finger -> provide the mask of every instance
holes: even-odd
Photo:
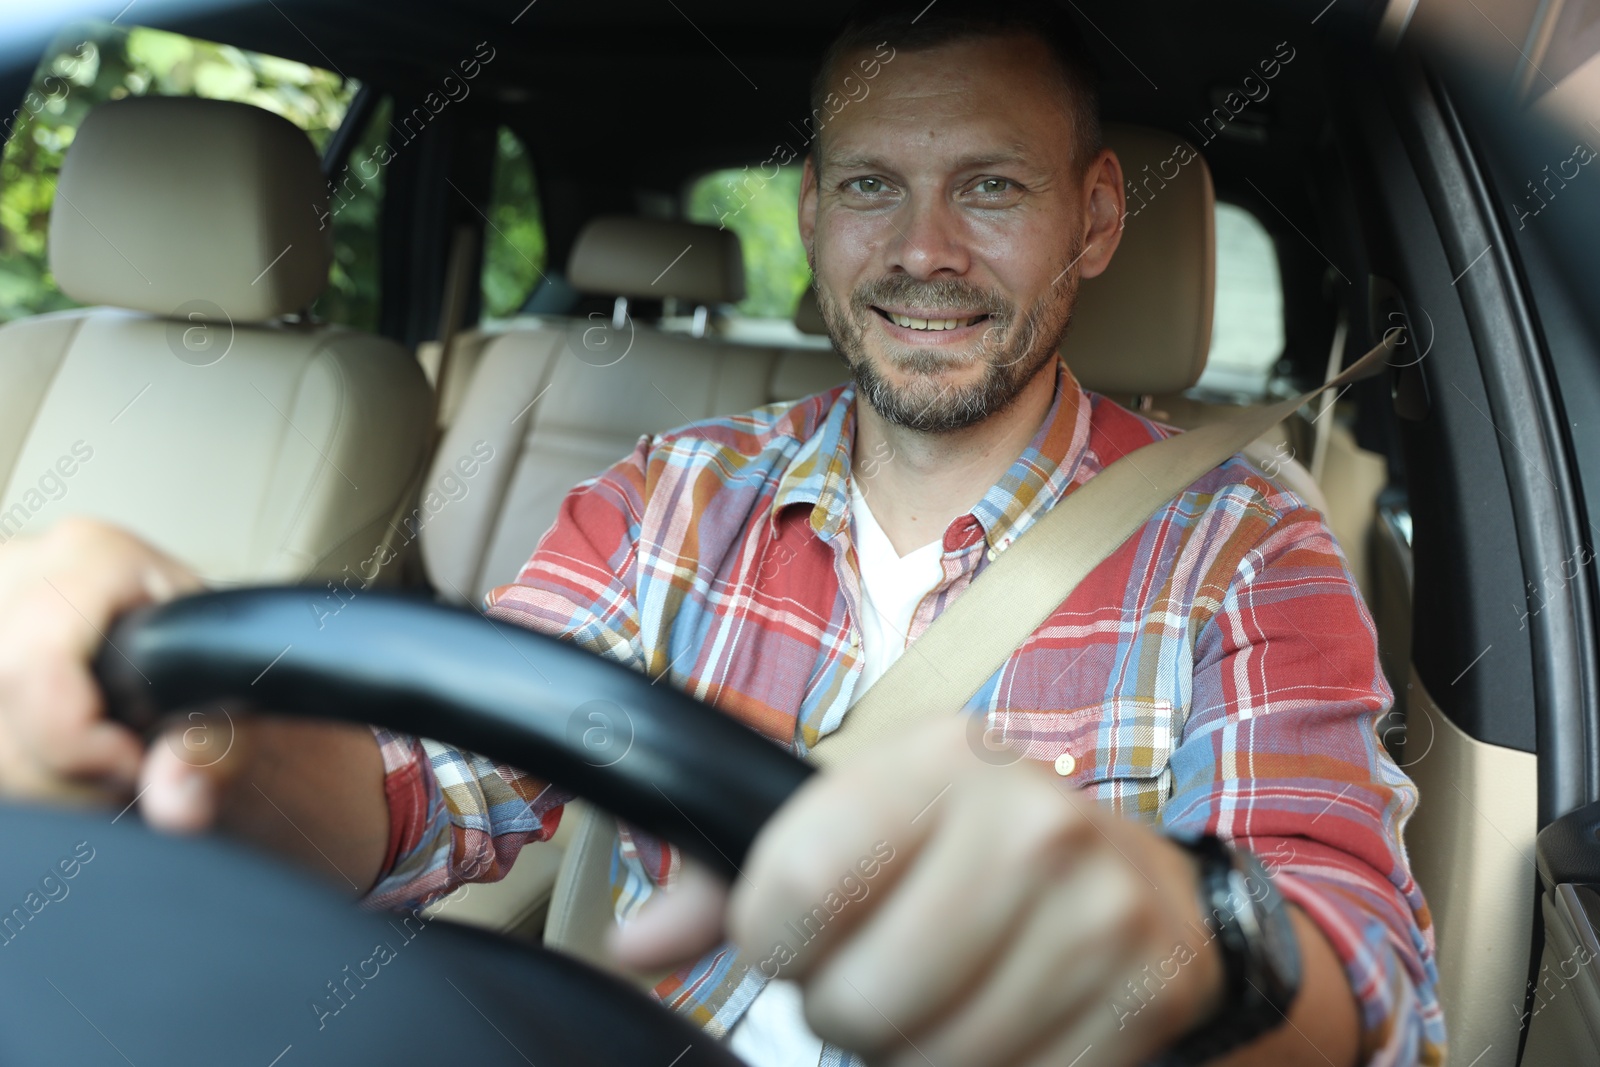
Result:
[[[623,967],[640,972],[671,968],[702,956],[722,940],[728,891],[727,883],[698,862],[686,857],[678,877],[672,888],[656,892],[633,919],[608,933],[607,948],[613,959]]]
[[[176,560],[132,538],[123,531],[96,522],[67,519],[42,542],[36,572],[46,591],[39,595],[46,603],[52,594],[68,610],[65,614],[84,660],[98,649],[110,621],[126,610],[147,603],[159,603],[202,588],[199,578]]]
[[[869,1051],[897,1045],[905,1034],[917,1032],[982,982],[1041,898],[1069,873],[1081,853],[1092,844],[1092,829],[1068,800],[1031,775],[1018,774],[1013,767],[969,773],[951,793],[937,830],[890,897],[807,983],[807,1011],[819,1034],[850,1047]]]
[[[920,730],[866,753],[851,763],[812,777],[759,834],[728,906],[728,929],[741,949],[767,956],[779,945],[795,951],[783,953],[782,974],[802,978],[855,930],[889,893],[934,829],[952,777],[947,772],[950,729]],[[901,773],[882,774],[886,751]]]
[[[1143,1032],[1135,1025],[1119,1028],[1118,1022],[1110,1012],[1087,1011],[1075,1017],[1072,1022],[1061,1029],[1045,1035],[1029,1050],[1013,1061],[1003,1061],[1006,1067],[1122,1067],[1149,1059],[1148,1040],[1141,1037]]]
[[[101,693],[81,663],[44,654],[36,668],[14,693],[20,710],[10,718],[19,748],[39,770],[51,776],[80,781],[114,792],[131,788],[138,777],[144,746],[132,730],[101,718]]]
[[[223,796],[245,763],[249,744],[249,722],[219,709],[213,712],[190,712],[166,728],[149,749],[140,780],[140,810],[146,821],[160,830],[177,833],[193,833],[209,829],[216,823]]]
[[[1142,900],[1125,864],[1107,849],[1089,854],[1060,884],[1043,893],[1033,910],[997,951],[999,963],[913,1037],[916,1043],[888,1061],[896,1067],[920,1064],[924,1055],[942,1067],[1009,1064],[1046,1035],[1061,1032],[1085,1014],[1098,1011],[1120,1020],[1135,1014],[1144,1002],[1118,985],[1153,925],[1132,901]],[[1156,993],[1164,983],[1156,975],[1152,987]],[[923,965],[909,959],[908,971]]]
[[[37,770],[119,789],[130,788],[135,780],[142,746],[129,731],[103,721],[103,701],[87,665],[115,614],[142,603],[162,600],[199,587],[198,579],[179,564],[106,525],[83,520],[66,520],[19,552],[1,577],[10,603],[0,634],[0,679],[5,682],[3,705],[15,740],[14,753],[32,758]]]

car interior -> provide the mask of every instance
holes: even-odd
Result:
[[[50,149],[61,159],[33,209],[0,199],[0,249],[39,260],[51,299],[25,297],[0,273],[0,541],[74,512],[124,524],[223,586],[302,583],[326,589],[330,614],[375,586],[471,608],[518,574],[569,488],[621,458],[645,435],[818,392],[846,381],[798,263],[771,268],[765,204],[792,220],[794,176],[819,121],[806,97],[813,64],[848,5],[513,4],[343,0],[336,3],[153,4],[30,21],[4,57],[0,93],[57,122],[17,123],[0,176],[0,196]],[[1314,388],[1385,336],[1403,329],[1403,358],[1392,372],[1315,403],[1250,446],[1249,460],[1326,515],[1373,616],[1395,703],[1378,736],[1422,791],[1406,844],[1435,919],[1440,985],[1453,1052],[1464,1063],[1579,1062],[1600,1036],[1600,981],[1587,971],[1558,997],[1543,977],[1600,923],[1600,896],[1543,854],[1540,831],[1600,798],[1600,707],[1585,485],[1600,467],[1583,411],[1600,387],[1581,302],[1510,206],[1528,178],[1488,150],[1495,137],[1415,40],[1410,4],[1375,4],[1343,21],[1286,5],[1072,5],[1104,75],[1105,136],[1130,182],[1124,238],[1108,273],[1084,283],[1063,355],[1085,388],[1183,429]],[[1519,82],[1518,107],[1544,114],[1600,77],[1597,5],[1522,3],[1495,9],[1540,44],[1541,76]],[[434,906],[444,917],[537,941],[544,928],[565,839],[526,851],[507,878]],[[173,41],[202,42],[256,75],[249,85],[174,67],[165,93],[137,66]],[[1593,841],[1566,850],[1581,873],[1595,870]],[[312,84],[334,87],[320,111],[304,103]]]

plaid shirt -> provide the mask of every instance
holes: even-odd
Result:
[[[1361,1009],[1365,1062],[1443,1064],[1445,1042],[1429,913],[1405,859],[1400,830],[1416,805],[1416,789],[1379,744],[1374,724],[1392,700],[1378,663],[1374,626],[1329,529],[1317,513],[1237,456],[1190,486],[1090,575],[966,706],[1035,760],[1074,755],[1070,781],[1107,805],[1178,836],[1214,832],[1261,856],[1282,892],[1316,922],[1342,958]],[[855,390],[850,387],[642,439],[629,457],[573,490],[520,575],[488,596],[490,616],[561,636],[703,699],[802,755],[844,719],[862,670],[859,571],[848,519]],[[380,731],[391,812],[390,854],[370,900],[376,906],[415,906],[466,881],[499,879],[523,844],[550,837],[569,794],[516,770],[440,743]],[[1061,363],[1054,403],[1030,445],[975,507],[944,530],[943,579],[915,610],[911,641],[1043,512],[1118,457],[1172,432],[1083,390]],[[766,979],[726,944],[659,983],[657,996],[720,1037],[732,1027]],[[612,865],[616,914],[624,920],[680,869],[677,849],[624,828]],[[1131,993],[1114,1010],[1120,1017],[1142,1006]],[[830,1047],[823,1064],[853,1062]]]

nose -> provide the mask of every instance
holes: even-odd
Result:
[[[917,280],[964,275],[971,265],[971,253],[967,244],[965,228],[957,210],[947,197],[937,192],[916,190],[888,218],[894,230],[887,247],[890,269],[898,268]]]

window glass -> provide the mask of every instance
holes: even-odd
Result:
[[[482,275],[482,316],[490,319],[514,316],[525,304],[543,277],[547,256],[547,243],[531,160],[522,141],[506,127],[499,128],[493,181],[487,215]]]
[[[1197,385],[1202,389],[1264,396],[1273,370],[1284,349],[1283,294],[1279,264],[1271,236],[1254,214],[1236,205],[1220,202],[1216,206],[1217,274],[1212,339],[1206,368]]]
[[[380,219],[389,153],[387,149],[392,102],[386,95],[375,105],[340,174],[330,181],[328,215],[324,223],[332,228],[333,257],[328,286],[312,307],[315,319],[342,324],[370,332],[378,331],[380,308]]]
[[[746,278],[746,297],[736,308],[741,315],[754,318],[791,320],[798,300],[811,278],[796,223],[801,171],[799,164],[776,168],[776,175],[768,176],[759,167],[716,171],[703,176],[690,185],[685,214],[692,221],[723,226],[734,231],[740,239]]]
[[[64,35],[47,52],[17,113],[2,129],[7,142],[0,158],[0,321],[75,305],[56,288],[46,265],[48,221],[61,161],[87,111],[99,103],[132,95],[193,96],[250,103],[282,115],[306,131],[320,152],[342,119],[358,86],[334,73],[290,61],[152,29],[91,24]]]

